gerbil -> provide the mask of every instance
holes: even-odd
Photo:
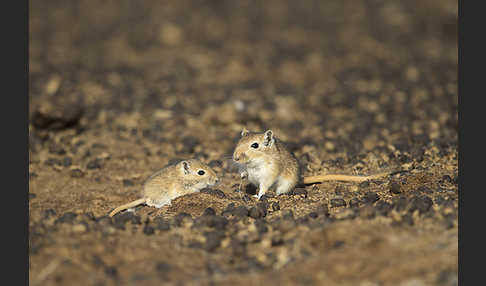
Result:
[[[207,165],[196,159],[192,159],[179,162],[175,164],[166,166],[149,177],[143,185],[141,194],[142,198],[115,208],[109,215],[111,217],[123,210],[143,204],[159,208],[165,205],[170,204],[171,200],[184,195],[197,192],[206,187],[215,185],[219,180],[215,172]]]
[[[240,168],[240,174],[242,179],[247,178],[251,183],[259,188],[258,195],[255,195],[258,199],[265,194],[269,188],[275,187],[277,194],[284,194],[296,187],[298,183],[308,184],[321,183],[325,181],[339,181],[362,182],[367,180],[381,178],[395,173],[389,172],[368,176],[360,176],[333,174],[310,176],[301,178],[301,168],[296,158],[284,145],[281,141],[274,136],[272,130],[268,130],[262,133],[251,132],[244,128],[233,154],[233,159]]]

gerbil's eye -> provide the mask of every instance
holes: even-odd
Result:
[[[199,170],[198,173],[198,175],[202,175],[201,176],[205,174],[205,171],[203,170]]]
[[[256,142],[252,144],[251,147],[256,149],[257,148],[259,147],[258,142],[257,144]]]

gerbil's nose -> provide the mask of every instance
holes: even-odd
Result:
[[[239,161],[240,158],[238,154],[235,153],[233,156],[234,161]]]

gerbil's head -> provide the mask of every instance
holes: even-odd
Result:
[[[219,179],[215,172],[207,165],[197,159],[190,159],[179,162],[176,166],[179,170],[182,176],[183,180],[184,187],[185,187],[194,191],[198,191],[209,186],[213,186],[219,182]]]
[[[241,133],[241,137],[237,144],[233,154],[233,160],[238,163],[243,164],[247,164],[253,162],[257,162],[262,159],[270,153],[275,147],[275,139],[272,130],[268,130],[262,133],[257,133],[251,132],[244,128]]]

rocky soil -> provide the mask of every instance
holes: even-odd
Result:
[[[458,285],[458,232],[457,1],[434,0],[424,1],[290,1],[106,1],[34,1],[30,3],[29,69],[29,279],[31,285],[397,285]],[[295,189],[291,194],[277,196],[273,191],[259,201],[251,197],[256,188],[238,189],[239,177],[230,158],[242,127],[258,132],[271,128],[297,156],[307,176],[323,173],[368,174],[397,170],[408,171],[378,180],[361,183],[328,182]],[[109,219],[106,214],[116,206],[138,198],[141,185],[150,174],[176,159],[196,157],[211,165],[223,181],[217,187],[179,198],[161,209],[142,206]]]

